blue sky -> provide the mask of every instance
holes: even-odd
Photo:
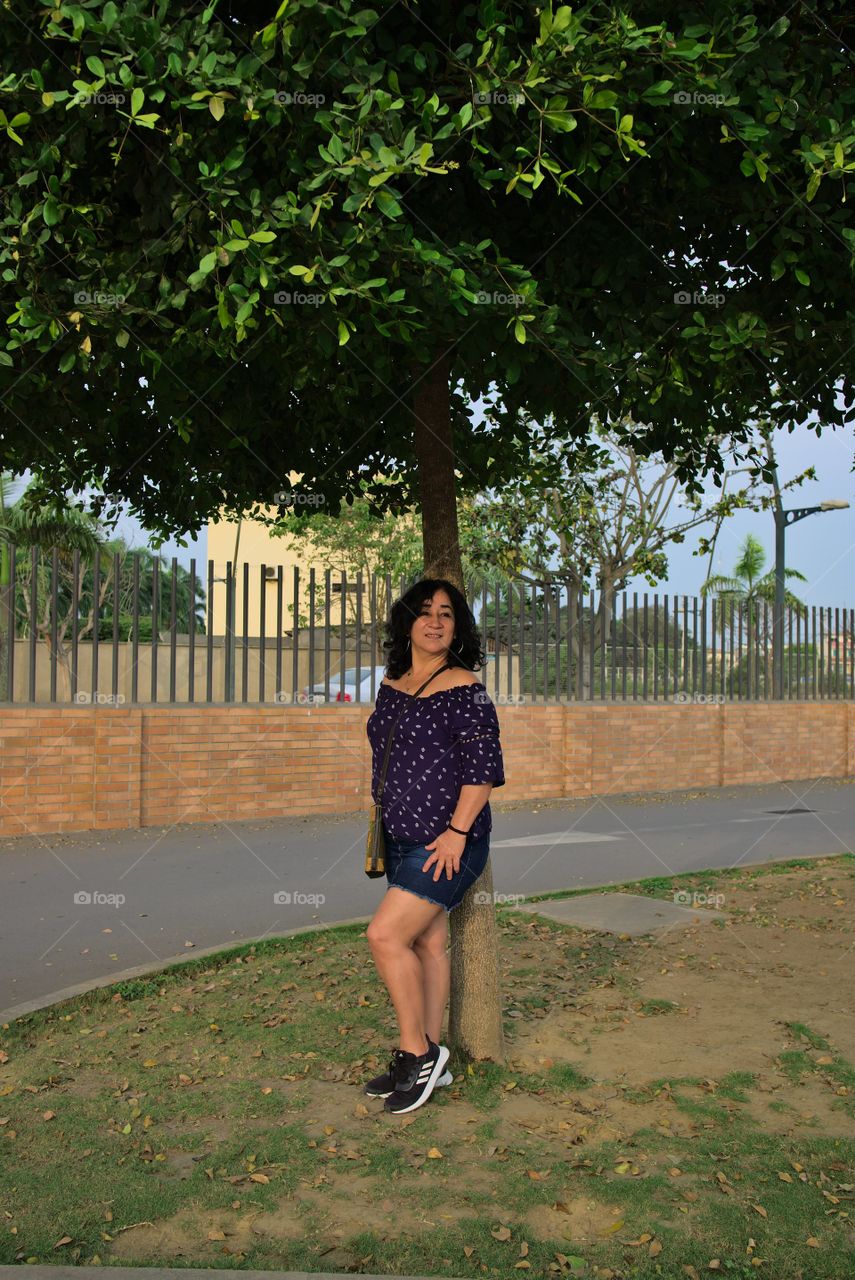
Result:
[[[805,426],[791,433],[779,432],[775,439],[780,484],[812,465],[816,468],[817,478],[783,495],[785,508],[817,505],[822,500],[834,498],[851,502],[851,508],[810,516],[787,529],[786,564],[807,576],[808,583],[792,582],[792,588],[807,604],[855,608],[855,576],[852,571],[852,558],[855,551],[855,480],[852,431],[825,429],[820,436]],[[740,545],[748,531],[762,542],[771,568],[774,551],[774,525],[771,511],[755,512],[740,511],[725,521],[718,536],[713,573],[730,574],[738,558]],[[693,556],[699,536],[712,534],[711,524],[689,534],[683,544],[674,544],[669,550],[669,575],[656,589],[661,592],[695,595],[707,574],[708,556]],[[171,541],[162,546],[164,555],[175,555],[185,566],[194,555],[199,568],[207,558],[206,536],[204,532],[185,549]],[[124,516],[117,529],[136,545],[144,545],[148,538],[137,520]],[[637,576],[627,583],[627,591],[652,591],[645,579]],[[738,476],[729,478],[727,492],[734,492],[748,477]],[[685,518],[678,507],[672,506],[672,526]],[[715,497],[715,485],[706,486],[710,498]]]

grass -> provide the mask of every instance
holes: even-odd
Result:
[[[616,1081],[608,1094],[586,1070],[544,1054],[537,1069],[513,1069],[515,1041],[533,1027],[577,1026],[576,1002],[608,989],[620,1007],[605,1018],[652,1017],[673,1060],[678,1002],[638,993],[639,944],[502,909],[498,914],[506,1008],[509,1064],[457,1062],[460,1080],[402,1123],[374,1117],[361,1095],[360,1081],[384,1067],[396,1024],[384,993],[368,968],[362,924],[240,946],[171,966],[160,974],[97,990],[17,1020],[0,1031],[0,1152],[0,1263],[181,1265],[470,1277],[531,1274],[657,1280],[716,1274],[835,1280],[854,1273],[855,1142],[843,1136],[801,1131],[797,1138],[757,1128],[757,1076],[738,1062],[716,1082],[694,1075],[657,1076],[632,1089]],[[804,1021],[781,1019],[787,1042],[776,1063],[794,1093],[811,1081],[830,1091],[841,1116],[855,1115],[855,1068],[831,1041]],[[611,889],[662,895],[696,884],[705,891],[819,867],[815,858],[638,882]],[[391,1196],[387,1220],[418,1212],[401,1238],[388,1237],[371,1211]],[[622,1106],[621,1136],[598,1137],[606,1096]],[[172,1235],[149,1236],[142,1256],[113,1250],[159,1223]],[[603,1229],[582,1243],[578,1213],[587,1204]],[[821,863],[854,878],[850,854]],[[666,1131],[656,1119],[663,1107],[686,1127]],[[767,1109],[782,1117],[792,1105],[775,1097]],[[340,1238],[329,1226],[330,1212],[344,1225]],[[586,1061],[597,1064],[596,1035]],[[509,1125],[513,1106],[523,1121]]]

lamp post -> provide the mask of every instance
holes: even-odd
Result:
[[[773,697],[783,701],[783,631],[785,584],[785,527],[813,514],[831,510],[848,508],[850,504],[846,501],[833,499],[824,501],[815,506],[784,510],[782,505],[776,467],[769,452],[773,467],[775,503],[774,507],[775,531],[775,598],[773,620]]]

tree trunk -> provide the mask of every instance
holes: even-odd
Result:
[[[459,1059],[505,1061],[498,949],[491,862],[488,858],[484,871],[450,916],[451,983],[448,1033],[450,1049]],[[454,443],[450,413],[449,358],[442,352],[426,373],[419,365],[413,369],[414,446],[419,468],[425,577],[444,577],[464,590],[457,522]]]
[[[463,589],[463,580],[459,541],[454,468],[455,458],[450,410],[449,379],[449,357],[444,353],[437,357],[427,372],[417,365],[413,371],[415,385],[413,394],[414,440],[418,467],[424,553],[424,571],[426,577],[445,577]]]

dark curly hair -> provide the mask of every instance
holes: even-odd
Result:
[[[420,614],[423,604],[432,599],[437,590],[442,589],[448,594],[453,608],[455,624],[455,639],[448,651],[447,660],[452,667],[459,666],[473,672],[484,666],[485,657],[473,614],[460,590],[448,580],[436,578],[424,578],[412,585],[392,607],[389,620],[385,624],[386,637],[382,645],[386,654],[386,673],[389,678],[396,679],[403,675],[411,666],[411,653],[408,643],[412,626]]]

